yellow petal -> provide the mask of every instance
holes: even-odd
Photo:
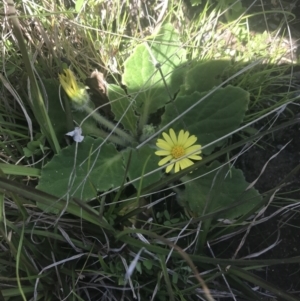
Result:
[[[173,141],[172,140],[168,134],[164,132],[162,134],[167,144],[171,147],[175,146],[174,145]]]
[[[185,153],[188,154],[192,153],[195,154],[200,154],[201,152],[201,145],[195,145],[191,146],[185,149]]]
[[[161,156],[166,156],[170,155],[170,151],[166,150],[159,150],[155,152],[156,155]]]
[[[184,137],[184,131],[182,130],[180,130],[178,137],[178,145],[184,145],[185,142]]]
[[[183,143],[183,145],[186,143],[189,137],[190,134],[187,130],[184,134]]]
[[[175,163],[175,168],[174,172],[176,173],[180,171],[180,161]]]
[[[168,173],[173,169],[174,165],[174,162],[172,165],[171,163],[168,167],[167,165],[166,172],[167,173]]]
[[[182,159],[180,162],[179,160],[180,164],[181,169],[184,169],[193,165],[194,163],[190,160],[188,158],[184,158],[186,159]]]
[[[156,146],[164,150],[169,150],[170,152],[172,148],[173,147],[169,145],[165,140],[159,139],[158,140],[156,144]]]
[[[170,136],[173,142],[173,145],[177,145],[178,143],[176,135],[173,129],[171,127],[169,131],[170,135]]]
[[[194,144],[197,140],[197,137],[194,135],[193,135],[189,137],[186,142],[183,146],[185,148],[187,148]]]
[[[173,158],[172,157],[171,155],[168,156],[160,160],[158,164],[160,166],[164,165]]]
[[[157,143],[165,142],[163,143],[167,142],[166,141],[162,139],[157,139]]]
[[[188,157],[189,159],[196,160],[202,160],[202,157],[197,155],[192,155]]]

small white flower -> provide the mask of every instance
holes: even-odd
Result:
[[[65,134],[74,138],[72,139],[76,142],[82,142],[84,138],[85,137],[81,135],[82,133],[82,129],[79,127],[75,127],[74,131],[72,131]]]

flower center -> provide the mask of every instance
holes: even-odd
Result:
[[[184,150],[183,146],[177,145],[178,146],[174,146],[171,151],[171,155],[172,155],[174,159],[177,159],[185,155],[185,148]]]

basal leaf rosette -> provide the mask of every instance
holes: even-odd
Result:
[[[103,138],[94,139],[90,137],[86,137],[79,145],[74,144],[63,149],[59,154],[54,156],[50,162],[46,164],[42,170],[40,181],[37,187],[38,189],[64,199],[67,195],[75,197],[86,201],[97,196],[98,192],[106,191],[117,186],[121,185],[124,175],[124,170],[122,156],[116,149],[114,145],[109,143],[103,144]]]

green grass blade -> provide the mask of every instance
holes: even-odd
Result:
[[[300,299],[293,296],[279,289],[266,281],[259,277],[240,268],[235,267],[231,267],[228,271],[229,274],[232,274],[238,276],[238,277],[250,282],[273,293],[277,296],[282,300],[289,301],[300,301]]]
[[[1,292],[4,298],[6,298],[6,299],[3,300],[11,300],[7,298],[17,297],[20,297],[20,292],[18,288],[7,288],[9,289],[5,289],[1,290]],[[23,292],[29,294],[29,293],[33,293],[34,289],[32,286],[22,287]],[[14,300],[16,300],[15,298]]]
[[[0,224],[3,220],[4,208],[4,194],[1,190],[0,192]]]
[[[8,164],[0,163],[0,169],[4,174],[11,175],[25,176],[32,177],[40,177],[41,173],[40,169],[17,165]]]
[[[170,282],[169,273],[168,275],[165,259],[165,257],[161,255],[159,257],[159,261],[161,266],[163,275],[165,280],[167,290],[169,294],[169,300],[171,301],[175,301],[174,293],[172,289],[171,280]]]
[[[84,220],[92,223],[114,232],[113,227],[108,224],[104,219],[100,220],[97,212],[85,203],[79,200],[71,199],[68,203],[62,199],[58,201],[57,197],[51,195],[43,192],[31,187],[20,184],[10,180],[4,178],[0,178],[0,188],[13,192],[20,195],[33,201],[39,202],[45,205],[61,211],[66,208],[67,212]]]
[[[38,84],[28,55],[28,51],[24,41],[24,39],[18,18],[16,12],[14,4],[12,0],[7,0],[7,14],[11,23],[13,28],[13,32],[18,42],[19,48],[22,55],[24,65],[30,81],[30,88],[31,100],[29,100],[29,104],[41,128],[41,130],[46,137],[52,149],[56,153],[60,153],[60,147],[54,130],[45,107],[42,95],[38,86]]]
[[[23,243],[24,233],[25,224],[23,223],[21,234],[19,241],[18,250],[17,248],[16,265],[16,274],[18,287],[23,300],[26,301],[28,301],[27,300],[23,291],[20,279],[19,270],[20,260],[22,248]]]

